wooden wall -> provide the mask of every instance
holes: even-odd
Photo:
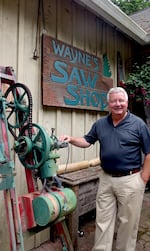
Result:
[[[37,28],[38,6],[38,0],[0,0],[0,46],[1,50],[0,57],[0,66],[13,66],[18,82],[23,83],[29,87],[33,96],[33,122],[38,123],[46,128],[51,135],[51,128],[55,127],[57,136],[64,134],[71,134],[75,136],[82,136],[89,130],[93,122],[105,114],[92,111],[79,110],[55,108],[43,108],[41,102],[41,34],[45,33],[66,43],[76,47],[99,57],[106,53],[109,60],[111,68],[112,76],[115,86],[117,83],[117,51],[119,51],[122,57],[124,66],[126,61],[132,56],[132,45],[130,40],[99,17],[96,16],[73,1],[69,0],[44,0],[44,12],[40,11],[38,31]],[[69,156],[69,162],[76,162],[84,160],[88,160],[96,158],[99,154],[99,146],[97,145],[85,150],[74,147],[70,147]],[[3,195],[0,191],[0,210],[1,212],[0,225],[5,227],[0,229],[0,251],[8,250],[8,242],[4,241],[7,227],[5,221],[5,210],[3,206]],[[16,181],[18,193],[21,194],[26,191],[26,185],[24,173],[24,169],[20,164],[16,155],[15,158],[15,164],[17,171]],[[66,164],[68,151],[65,149],[60,151],[61,157],[58,164]],[[33,58],[33,53],[36,47],[38,56],[36,61]],[[36,40],[37,42],[37,49],[36,46]],[[36,243],[35,239],[33,242]]]

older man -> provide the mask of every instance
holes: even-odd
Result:
[[[83,137],[76,137],[65,135],[60,137],[60,140],[64,140],[78,147],[86,148],[98,141],[100,144],[100,157],[102,169],[100,176],[100,182],[96,200],[96,222],[95,243],[92,251],[111,251],[113,240],[115,227],[117,218],[117,230],[116,251],[134,251],[136,246],[136,242],[139,222],[145,187],[150,175],[150,130],[142,119],[134,115],[127,110],[128,106],[128,96],[125,90],[120,87],[115,87],[110,89],[107,95],[107,98],[110,114],[96,121],[92,126],[89,132]],[[143,163],[141,153],[145,155]]]

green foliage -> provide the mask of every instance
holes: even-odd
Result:
[[[133,13],[144,9],[148,7],[150,7],[150,1],[148,0],[110,0],[115,4],[124,12],[128,15],[134,14]]]
[[[127,80],[125,81],[121,81],[119,85],[124,88],[125,88],[129,96],[130,101],[131,100],[135,99],[136,100],[142,100],[145,105],[150,105],[150,57],[148,57],[145,63],[141,65],[141,66],[136,63],[133,65],[133,70],[129,75]]]

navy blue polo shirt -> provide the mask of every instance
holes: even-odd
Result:
[[[150,153],[150,130],[142,119],[129,112],[128,112],[126,117],[116,126],[113,125],[111,114],[96,121],[93,125],[90,131],[84,137],[89,144],[94,144],[98,140],[100,144],[100,155],[101,165],[104,170],[108,173],[114,174],[120,172],[126,171],[141,167],[142,161],[141,150],[145,154]]]

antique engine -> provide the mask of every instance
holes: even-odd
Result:
[[[77,201],[74,193],[71,189],[63,187],[57,175],[57,160],[60,156],[57,151],[61,148],[68,147],[67,142],[60,142],[54,134],[54,128],[52,128],[51,135],[41,126],[32,122],[32,96],[30,90],[24,84],[16,83],[12,68],[5,68],[1,67],[1,71],[0,75],[1,81],[0,91],[1,113],[1,131],[0,154],[0,173],[1,177],[0,184],[0,190],[4,190],[4,196],[6,200],[6,209],[8,212],[8,220],[10,231],[11,250],[17,250],[18,243],[21,243],[21,250],[24,250],[23,239],[23,232],[40,226],[46,226],[51,223],[56,225],[59,228],[61,221],[64,226],[64,218],[75,209]],[[16,175],[16,171],[12,160],[9,136],[10,132],[14,139],[14,144],[13,148],[19,159],[25,169],[26,178],[28,190],[27,194],[17,197],[15,188],[14,175]],[[66,236],[65,249],[62,250],[73,250],[72,246],[68,241]],[[16,234],[12,233],[16,231],[19,235],[19,242],[16,238]],[[38,181],[40,181],[41,188],[39,189]],[[10,195],[8,200],[7,192]],[[15,208],[17,213],[13,213]],[[17,218],[12,220],[13,216]],[[7,88],[5,88],[5,84],[7,84]],[[68,231],[66,235],[68,237]]]

